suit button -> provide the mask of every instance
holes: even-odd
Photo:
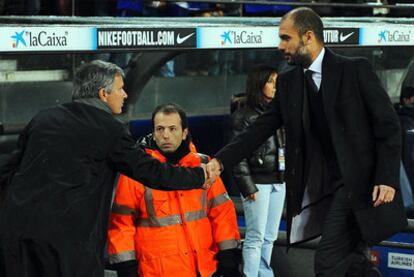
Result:
[[[300,149],[301,148],[297,147],[295,149],[295,154],[299,154],[300,153]]]
[[[295,175],[296,171],[294,168],[291,170],[291,175]]]

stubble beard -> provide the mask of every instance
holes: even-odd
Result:
[[[307,51],[302,40],[300,43],[297,49],[297,51],[290,56],[290,60],[287,61],[289,65],[298,65],[304,68],[308,68],[311,65],[312,61],[310,54]]]

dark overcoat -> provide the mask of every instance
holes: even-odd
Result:
[[[399,170],[401,151],[401,140],[399,122],[390,100],[369,62],[363,58],[351,58],[338,55],[327,49],[322,64],[322,74],[323,106],[344,185],[352,204],[353,210],[361,230],[372,229],[382,230],[379,234],[372,234],[377,242],[389,236],[389,231],[403,228],[406,223],[399,193]],[[295,67],[277,77],[277,94],[263,114],[243,133],[216,154],[226,168],[238,162],[249,155],[280,127],[284,125],[286,133],[286,163],[287,207],[288,224],[291,223],[292,217],[301,212],[301,206],[305,188],[304,176],[305,168],[305,147],[303,123],[304,74],[302,67]],[[372,197],[373,185],[384,184],[397,188],[396,205],[383,205],[387,219],[373,221],[376,217],[365,212],[372,207]],[[397,227],[386,223],[393,217],[403,219]]]
[[[18,256],[25,255],[34,256],[38,261],[36,267],[53,269],[57,265],[58,275],[63,277],[82,276],[94,277],[103,276],[103,258],[113,186],[117,171],[157,189],[188,189],[201,186],[204,181],[204,174],[202,168],[190,169],[175,167],[166,163],[161,163],[147,155],[143,149],[137,146],[125,126],[108,112],[91,105],[73,102],[45,110],[36,115],[24,130],[20,140],[22,159],[10,183],[6,189],[0,210],[0,235],[5,262],[13,255]],[[41,256],[26,251],[32,244],[38,249],[46,249],[55,256],[53,261],[44,261]]]

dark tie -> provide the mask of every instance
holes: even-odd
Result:
[[[315,83],[312,78],[312,74],[315,72],[311,70],[306,70],[305,73],[305,80],[306,88],[310,91],[316,94],[317,94],[318,90],[318,89]]]

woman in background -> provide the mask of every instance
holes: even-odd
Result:
[[[242,196],[242,200],[246,225],[246,234],[242,252],[244,263],[243,273],[248,277],[263,277],[274,276],[270,263],[273,245],[277,237],[285,199],[285,185],[283,179],[284,165],[284,129],[280,129],[254,152],[250,158],[244,160],[233,168],[233,172],[237,186]],[[277,71],[272,67],[265,65],[258,65],[250,72],[247,78],[245,94],[232,100],[232,135],[235,136],[243,131],[265,110],[265,106],[272,100],[276,92]]]

